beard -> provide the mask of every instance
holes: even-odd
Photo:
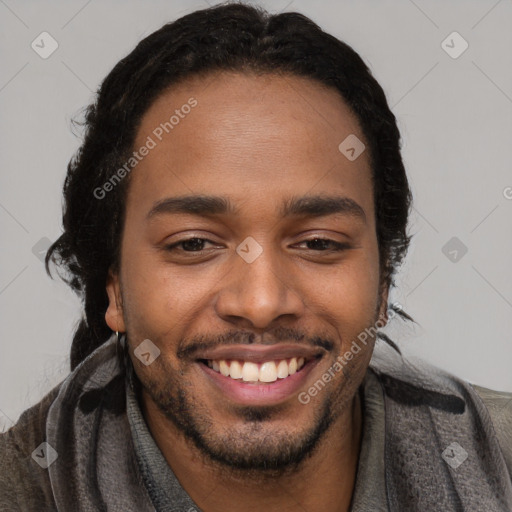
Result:
[[[244,406],[230,405],[227,412],[231,418],[236,417],[239,421],[224,425],[213,419],[207,406],[197,399],[193,392],[193,386],[187,383],[186,375],[159,357],[159,369],[158,374],[166,378],[155,378],[155,374],[142,373],[139,377],[142,388],[166,418],[171,422],[187,441],[192,443],[202,456],[205,463],[214,463],[218,469],[229,470],[232,475],[236,473],[243,477],[264,478],[269,477],[274,478],[299,471],[301,464],[313,454],[326,433],[341,413],[346,405],[352,403],[353,394],[345,389],[351,372],[344,368],[343,373],[335,389],[322,389],[323,400],[317,404],[303,405],[301,407],[314,407],[307,424],[291,432],[289,428],[276,425],[277,421],[285,415],[289,404],[282,404],[270,406]]]
[[[373,348],[373,343],[367,344],[367,350],[341,369],[340,375],[321,391],[314,402],[301,406],[312,408],[307,420],[301,426],[291,420],[287,426],[279,425],[279,420],[290,415],[290,409],[297,404],[281,404],[269,406],[244,406],[229,404],[225,411],[232,422],[223,424],[212,417],[210,406],[197,397],[187,369],[197,348],[208,344],[215,345],[239,342],[254,343],[254,335],[234,331],[220,336],[197,337],[178,344],[178,361],[176,365],[161,356],[152,363],[154,372],[136,371],[128,354],[127,361],[131,368],[137,394],[141,403],[142,393],[153,402],[163,415],[203,459],[204,464],[214,465],[216,470],[223,471],[228,470],[230,475],[264,480],[294,473],[300,470],[302,464],[315,453],[327,433],[342,414],[351,414],[350,408],[355,404],[359,387],[364,379]],[[311,345],[323,347],[334,363],[343,347],[335,349],[336,345],[330,336],[322,335],[308,338]],[[278,339],[303,341],[305,335],[295,330],[277,329]],[[374,319],[378,318],[379,300]],[[235,423],[232,418],[239,419]]]

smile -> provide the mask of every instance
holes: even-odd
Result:
[[[301,370],[307,361],[304,357],[293,357],[288,359],[272,360],[265,361],[258,363],[252,361],[234,360],[227,360],[223,359],[217,360],[213,360],[209,359],[205,361],[208,367],[226,377],[246,383],[255,383],[259,384],[268,383],[272,383],[278,380],[285,379]]]
[[[328,352],[322,347],[293,343],[280,343],[272,345],[255,344],[235,345],[229,344],[201,350],[196,353],[194,358],[199,371],[220,394],[223,400],[242,405],[268,405],[281,403],[290,400],[306,386],[309,379],[309,375]]]

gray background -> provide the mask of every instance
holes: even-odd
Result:
[[[403,153],[415,199],[410,231],[415,234],[407,261],[403,267],[392,297],[420,323],[415,327],[393,320],[387,331],[408,355],[422,357],[476,384],[512,392],[512,269],[512,143],[512,0],[449,1],[415,0],[339,2],[333,1],[278,0],[258,2],[273,12],[297,10],[309,16],[323,28],[350,44],[362,55],[385,90],[403,135]],[[39,255],[61,232],[61,190],[68,161],[80,143],[71,130],[70,119],[92,100],[94,90],[118,60],[128,53],[138,41],[164,24],[193,10],[207,6],[207,1],[28,1],[0,0],[0,47],[1,55],[0,98],[1,118],[0,229],[2,242],[0,259],[0,430],[10,426],[24,409],[36,402],[68,373],[70,337],[80,313],[80,303],[61,281],[47,278]],[[43,60],[30,46],[43,30],[50,33],[60,47],[48,58]],[[470,46],[455,59],[442,48],[442,42],[456,30]],[[460,39],[447,38],[452,54],[462,48]],[[455,245],[446,245],[455,236]]]

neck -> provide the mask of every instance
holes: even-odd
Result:
[[[142,402],[145,419],[154,439],[184,490],[206,512],[232,512],[241,510],[255,512],[263,509],[269,512],[288,512],[299,510],[321,510],[325,512],[345,512],[349,510],[355,482],[361,437],[362,421],[359,393],[357,391],[351,403],[330,427],[312,455],[301,463],[295,471],[279,475],[236,472],[205,459],[189,441],[161,413],[148,396],[142,393]]]

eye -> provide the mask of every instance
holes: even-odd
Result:
[[[184,252],[188,252],[199,253],[204,250],[204,244],[207,243],[213,244],[215,243],[207,239],[196,237],[192,237],[190,238],[181,240],[173,244],[166,246],[166,251],[172,252],[179,248]]]
[[[308,248],[317,252],[340,252],[350,248],[350,245],[346,243],[338,242],[337,241],[325,238],[315,237],[315,238],[303,241],[299,244],[308,244]]]

